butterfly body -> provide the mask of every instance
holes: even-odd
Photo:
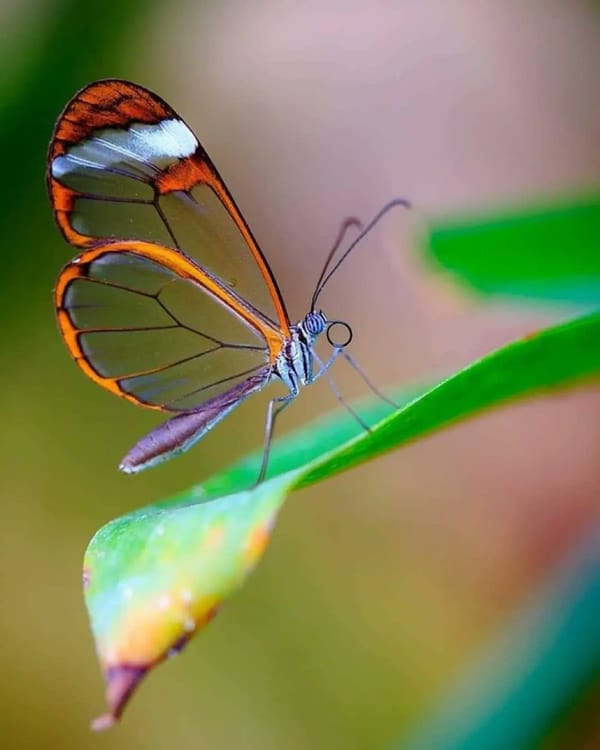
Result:
[[[317,338],[325,329],[327,320],[323,312],[311,311],[297,324],[290,327],[290,337],[286,339],[276,360],[275,371],[292,394],[297,395],[301,386],[309,385],[314,379],[314,345]]]

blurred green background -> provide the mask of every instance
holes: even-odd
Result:
[[[577,312],[574,306],[498,296],[484,298],[430,267],[421,251],[429,226],[453,216],[491,216],[589,193],[598,186],[600,121],[598,106],[600,21],[597,4],[575,0],[550,0],[543,4],[477,0],[355,3],[130,2],[111,4],[3,1],[0,5],[1,42],[0,122],[5,166],[2,184],[3,296],[2,439],[3,519],[0,535],[0,737],[5,747],[117,748],[369,748],[524,747],[567,750],[599,747],[600,581],[598,516],[600,489],[600,396],[593,387],[511,406],[434,436],[334,480],[297,493],[284,511],[265,559],[244,588],[180,658],[163,665],[140,690],[119,727],[103,738],[89,734],[88,720],[102,709],[102,689],[82,601],[80,575],[82,553],[95,530],[109,519],[196,482],[261,443],[264,402],[255,398],[188,455],[137,478],[119,475],[117,461],[157,418],[99,390],[73,366],[55,328],[51,291],[60,266],[74,254],[55,229],[44,188],[45,153],[55,117],[76,89],[97,77],[122,76],[140,82],[163,96],[189,122],[218,166],[270,259],[295,317],[303,315],[320,265],[343,215],[370,216],[393,196],[406,195],[417,208],[410,216],[392,216],[346,264],[322,300],[329,315],[353,322],[353,352],[378,384],[429,381],[516,337]],[[281,419],[283,432],[335,406],[325,383],[318,383]],[[335,379],[349,397],[365,389],[340,367]]]

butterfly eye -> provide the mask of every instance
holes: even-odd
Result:
[[[321,334],[325,327],[325,319],[323,313],[316,313],[311,311],[306,316],[303,323],[304,329],[312,336],[317,336]]]
[[[350,325],[343,321],[331,321],[327,328],[327,332],[326,333],[328,342],[335,348],[342,349],[349,345],[353,337],[353,332]]]

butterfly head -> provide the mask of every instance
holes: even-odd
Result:
[[[328,321],[323,311],[310,310],[300,324],[306,336],[314,339],[320,335],[326,328]]]
[[[304,318],[300,323],[299,326],[307,340],[313,341],[325,331],[329,343],[336,349],[341,349],[347,346],[351,342],[353,334],[351,327],[345,321],[333,320],[329,320],[323,311],[312,309]]]

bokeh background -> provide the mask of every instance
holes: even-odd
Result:
[[[192,126],[221,171],[278,275],[293,316],[304,314],[320,265],[344,215],[369,217],[394,195],[410,197],[416,210],[388,218],[344,267],[321,300],[329,315],[350,320],[355,330],[353,352],[379,385],[429,381],[522,334],[565,317],[571,309],[497,298],[485,300],[428,267],[420,251],[429,221],[523,206],[596,188],[600,172],[600,8],[593,1],[442,0],[296,3],[238,0],[98,3],[0,0],[0,59],[2,314],[0,597],[0,745],[13,748],[251,748],[272,749],[401,747],[456,697],[461,675],[497,648],[496,639],[556,584],[600,538],[600,395],[590,387],[511,406],[441,433],[290,498],[265,559],[243,589],[181,657],[157,669],[137,695],[120,726],[106,736],[90,735],[87,722],[102,709],[102,689],[81,595],[80,570],[84,547],[100,525],[120,514],[186,487],[261,444],[264,405],[258,398],[233,415],[187,456],[139,477],[124,477],[115,469],[121,456],[157,419],[99,390],[73,366],[56,330],[50,294],[60,266],[73,255],[54,227],[44,187],[45,152],[55,117],[76,89],[97,77],[122,76],[143,83],[168,100]],[[600,747],[600,694],[593,665],[521,747],[574,750]],[[281,419],[284,432],[335,406],[325,384],[317,384]],[[524,642],[515,636],[496,659],[517,674]],[[340,366],[335,378],[348,397],[364,393],[364,387]],[[469,724],[478,687],[454,709],[454,719]],[[478,685],[498,686],[494,660],[480,671]],[[537,709],[535,690],[522,694],[523,713]],[[597,629],[577,636],[599,638],[599,608],[589,614]],[[446,748],[443,734],[418,747]],[[496,747],[475,738],[470,748]]]

